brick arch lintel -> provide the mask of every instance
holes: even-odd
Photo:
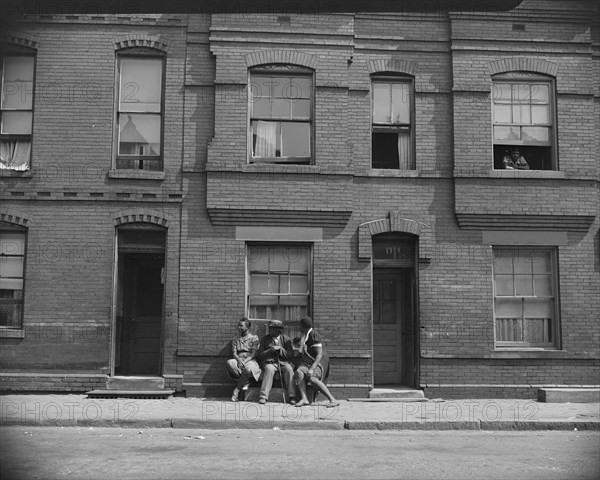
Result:
[[[131,223],[151,223],[166,228],[168,228],[171,219],[169,215],[162,212],[149,209],[130,209],[128,210],[123,210],[118,212],[114,218],[114,222],[115,226],[125,225]]]
[[[430,226],[422,222],[405,218],[398,211],[390,211],[386,217],[359,224],[358,240],[359,244],[358,253],[359,260],[364,261],[370,261],[372,257],[372,237],[379,234],[386,233],[405,233],[412,234],[419,237],[419,258],[426,258],[430,256],[426,254],[430,249],[431,238],[430,237]]]
[[[248,68],[269,64],[289,64],[298,65],[310,68],[314,70],[317,66],[318,60],[317,56],[293,50],[264,50],[247,54],[245,57],[245,61]]]
[[[372,60],[367,62],[367,67],[369,74],[374,74],[384,72],[392,72],[414,76],[416,75],[418,68],[418,64],[414,62],[397,59],[384,59]]]
[[[23,227],[27,227],[29,223],[29,219],[25,216],[17,212],[8,213],[3,211],[4,212],[0,212],[0,222],[4,222],[15,225]]]
[[[542,59],[533,57],[513,57],[492,61],[488,63],[488,70],[491,76],[492,75],[516,71],[526,71],[549,75],[555,77],[557,76],[559,64]]]
[[[141,34],[130,34],[114,39],[114,49],[119,50],[127,48],[148,48],[155,49],[166,52],[168,47],[168,43],[165,38],[160,36],[140,33]]]
[[[6,30],[2,32],[0,39],[3,43],[9,43],[14,44],[19,46],[33,49],[38,50],[38,42],[36,38],[30,34],[11,30]]]

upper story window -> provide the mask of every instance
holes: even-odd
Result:
[[[249,155],[251,163],[264,162],[302,164],[310,164],[312,159],[313,117],[313,71],[307,68],[283,65],[272,65],[252,69],[250,73],[249,92],[250,114],[249,137]]]
[[[415,169],[414,140],[414,87],[413,82],[410,78],[381,77],[372,79],[372,169]]]
[[[116,153],[116,169],[138,169],[158,171],[163,170],[162,142],[163,132],[164,90],[164,75],[165,57],[153,51],[144,49],[129,49],[117,56],[118,66],[118,89],[116,113],[117,138]]]
[[[493,81],[492,101],[493,119],[494,169],[514,169],[557,170],[556,139],[556,125],[554,111],[554,83],[546,77],[539,75],[513,73],[496,76]]]
[[[35,56],[26,49],[13,49],[9,47],[3,52],[2,61],[1,135],[0,169],[5,169],[21,171],[28,170],[30,166],[32,139],[34,81],[35,65]]]
[[[26,233],[25,229],[11,226],[4,227],[0,224],[0,329],[5,328],[19,329],[22,328],[24,289],[25,253],[26,237]]]
[[[496,346],[507,347],[523,347],[554,348],[558,346],[557,269],[555,248],[529,247],[493,247],[494,262],[493,266],[495,337]]]

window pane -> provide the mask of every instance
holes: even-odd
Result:
[[[309,293],[308,282],[308,277],[305,275],[292,275],[290,278],[290,292],[295,293]]]
[[[290,267],[290,271],[295,272],[308,272],[309,251],[307,248],[297,247],[292,247],[285,250],[289,261]]]
[[[512,273],[512,252],[508,251],[500,251],[496,253],[494,260],[494,273],[498,274],[501,273]]]
[[[531,89],[532,103],[542,103],[549,104],[549,86],[542,84],[532,84]]]
[[[410,98],[409,83],[394,83],[392,86],[392,123],[397,124],[410,124]]]
[[[266,274],[251,274],[250,279],[250,294],[271,293],[279,293],[279,276],[275,274],[268,275]]]
[[[524,319],[524,341],[535,344],[543,343],[547,343],[551,341],[550,322],[550,318],[542,318],[538,319]]]
[[[306,157],[310,156],[310,123],[303,123],[285,122],[281,124],[282,134],[282,157]]]
[[[532,122],[530,123],[537,124],[545,124],[549,123],[549,107],[541,105],[535,105],[531,107],[532,113]]]
[[[271,118],[271,110],[272,102],[270,98],[255,98],[252,104],[252,116],[260,118]]]
[[[257,75],[251,77],[251,82],[250,89],[253,97],[272,98],[274,91],[274,82],[277,84],[279,93],[281,93],[282,86],[282,82],[286,80],[280,78],[276,80],[270,77]]]
[[[160,155],[160,130],[161,120],[160,115],[126,114],[119,115],[119,155],[133,155],[156,156]]]
[[[548,275],[534,275],[533,279],[534,281],[534,292],[536,296],[552,296],[551,277]]]
[[[496,317],[513,318],[520,318],[522,315],[522,300],[513,298],[497,298],[495,301],[495,313]]]
[[[520,121],[517,123],[526,124],[530,124],[531,122],[531,116],[530,105],[522,105],[520,108]]]
[[[0,290],[23,290],[23,278],[6,278],[0,277]]]
[[[532,296],[533,292],[532,277],[528,275],[515,275],[515,296]]]
[[[522,127],[522,140],[527,141],[532,141],[549,142],[549,128],[545,127]]]
[[[297,99],[292,101],[292,119],[303,119],[310,120],[310,110],[311,104],[310,100],[304,100]]]
[[[268,247],[252,247],[248,249],[248,262],[250,271],[268,271],[269,250]]]
[[[512,108],[512,123],[518,124],[522,123],[521,120],[521,106],[519,105],[513,105]]]
[[[278,305],[278,296],[260,295],[250,295],[249,299],[250,301],[250,306],[263,305]],[[266,318],[264,317],[254,317],[257,318]]]
[[[1,132],[4,134],[32,134],[32,112],[3,111],[2,113]]]
[[[513,103],[529,103],[531,95],[530,88],[529,84],[513,84]]]
[[[532,253],[532,265],[534,273],[551,273],[551,255],[549,251],[537,251],[537,250]]]
[[[121,74],[120,107],[120,111],[151,112],[161,112],[162,77],[162,67],[163,63],[161,59],[121,58]]]
[[[289,281],[290,283],[289,275],[283,274],[279,276],[279,280],[278,293],[285,294],[289,294],[290,292],[290,288]]]
[[[280,297],[280,305],[291,306],[308,306],[308,295],[289,295],[291,296]]]
[[[509,140],[519,140],[520,136],[519,131],[519,127],[516,127],[494,126],[494,140],[500,140],[504,141]]]
[[[496,275],[495,278],[496,296],[510,296],[514,295],[513,288],[513,279],[512,275]]]
[[[534,298],[530,299],[524,299],[524,317],[533,318],[551,318],[553,315],[553,299],[541,299]]]
[[[391,102],[390,85],[381,83],[373,83],[373,123],[391,123]]]
[[[21,109],[28,110],[32,109],[33,82],[34,70],[34,57],[5,57],[3,65],[2,98],[1,103],[3,109]]]
[[[20,233],[8,233],[2,232],[0,235],[0,253],[4,255],[24,255],[25,251],[25,235]]]
[[[523,251],[515,252],[514,261],[514,273],[532,273],[532,252]]]
[[[291,117],[291,99],[273,99],[271,107],[271,118],[290,119]]]
[[[512,118],[511,117],[511,107],[508,105],[494,105],[494,123],[511,123]]]
[[[293,77],[289,90],[285,92],[289,97],[297,99],[301,98],[304,99],[311,99],[312,83],[312,79],[309,77]]]
[[[280,247],[270,248],[270,263],[269,267],[270,271],[287,272],[289,271],[289,262],[288,258],[287,249]]]
[[[511,88],[510,84],[504,83],[494,83],[493,87],[493,91],[492,93],[494,102],[505,103],[511,103]]]
[[[24,257],[0,257],[0,277],[23,277],[23,265]]]

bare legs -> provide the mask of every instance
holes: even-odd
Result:
[[[306,390],[308,381],[310,381],[314,388],[316,388],[328,398],[329,402],[328,407],[334,407],[340,405],[333,396],[326,385],[320,380],[315,377],[308,377],[303,369],[300,368],[295,372],[294,379],[300,393],[300,399],[296,404],[297,407],[301,407],[310,403],[307,396]]]

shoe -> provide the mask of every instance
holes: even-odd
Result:
[[[258,401],[259,404],[266,404],[267,400],[264,398],[260,398]]]
[[[295,398],[290,398],[289,403],[291,405],[295,405],[296,403],[296,402]]]
[[[247,391],[249,388],[249,383],[246,383],[242,388],[243,391]]]
[[[235,388],[231,397],[231,401],[233,402],[237,402],[238,400],[239,391],[236,387],[236,390]]]

